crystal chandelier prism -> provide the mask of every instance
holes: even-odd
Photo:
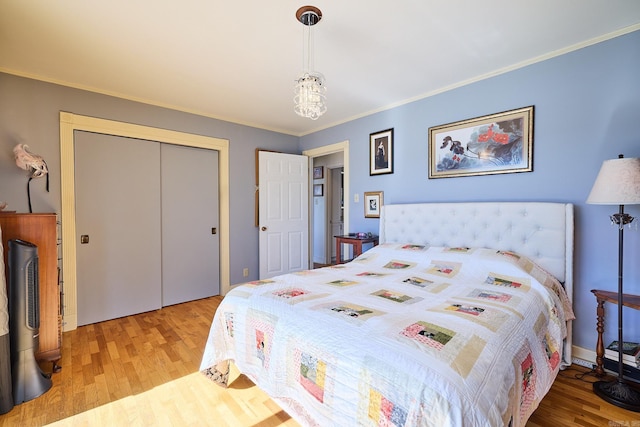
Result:
[[[327,111],[326,101],[326,89],[324,77],[321,73],[311,70],[312,61],[313,55],[311,43],[311,27],[320,21],[322,14],[320,10],[313,6],[302,6],[296,13],[296,19],[305,26],[306,34],[306,44],[306,56],[303,48],[303,56],[304,70],[295,82],[294,89],[294,111],[300,116],[316,120]]]

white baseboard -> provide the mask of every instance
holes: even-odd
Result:
[[[594,366],[596,362],[596,355],[595,351],[585,349],[574,345],[572,348],[572,363],[590,368]]]

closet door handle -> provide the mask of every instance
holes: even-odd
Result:
[[[81,235],[80,242],[82,244],[88,244],[89,242],[89,235]]]
[[[262,228],[261,226],[261,231],[266,231],[267,229],[267,227],[263,226]]]

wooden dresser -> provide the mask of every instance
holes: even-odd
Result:
[[[36,354],[37,361],[49,361],[53,363],[53,372],[59,371],[58,361],[61,357],[62,332],[61,323],[59,273],[58,272],[57,224],[56,213],[0,213],[0,227],[2,231],[2,243],[4,247],[5,263],[8,267],[8,240],[19,239],[35,244],[38,248],[38,268],[40,299],[40,309],[39,348]],[[9,273],[7,268],[5,272],[7,276],[7,286]]]

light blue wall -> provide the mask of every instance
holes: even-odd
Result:
[[[258,278],[258,231],[254,224],[255,162],[255,148],[261,148],[290,153],[298,153],[298,137],[253,128],[204,117],[39,81],[0,73],[0,201],[8,201],[10,210],[28,213],[28,203],[26,193],[26,173],[15,165],[12,149],[17,143],[26,143],[33,152],[44,156],[50,171],[50,193],[45,192],[45,183],[43,179],[31,181],[33,212],[60,212],[60,167],[59,112],[65,111],[77,114],[221,138],[229,140],[230,172],[230,284],[236,284],[248,280],[242,276],[242,268],[249,267],[250,279]]]
[[[623,153],[627,157],[640,157],[640,30],[607,41],[431,97],[302,137],[300,143],[302,150],[346,140],[350,140],[350,230],[376,232],[379,220],[364,218],[362,204],[353,204],[354,194],[362,196],[365,191],[384,191],[385,204],[415,202],[462,201],[546,201],[574,203],[576,216],[574,305],[577,318],[574,328],[574,344],[589,350],[595,349],[595,300],[590,290],[595,288],[617,290],[617,230],[609,225],[609,215],[617,211],[617,207],[586,205],[585,201],[602,162]],[[427,179],[427,144],[429,127],[530,105],[535,105],[534,130],[534,172],[528,173],[437,179]],[[368,176],[369,133],[394,128],[394,173],[389,175]],[[640,294],[640,231],[635,228],[625,234],[625,292]],[[640,341],[640,313],[625,309],[625,339]],[[607,340],[616,339],[615,306],[608,304]],[[627,206],[627,212],[640,219],[640,206]]]

